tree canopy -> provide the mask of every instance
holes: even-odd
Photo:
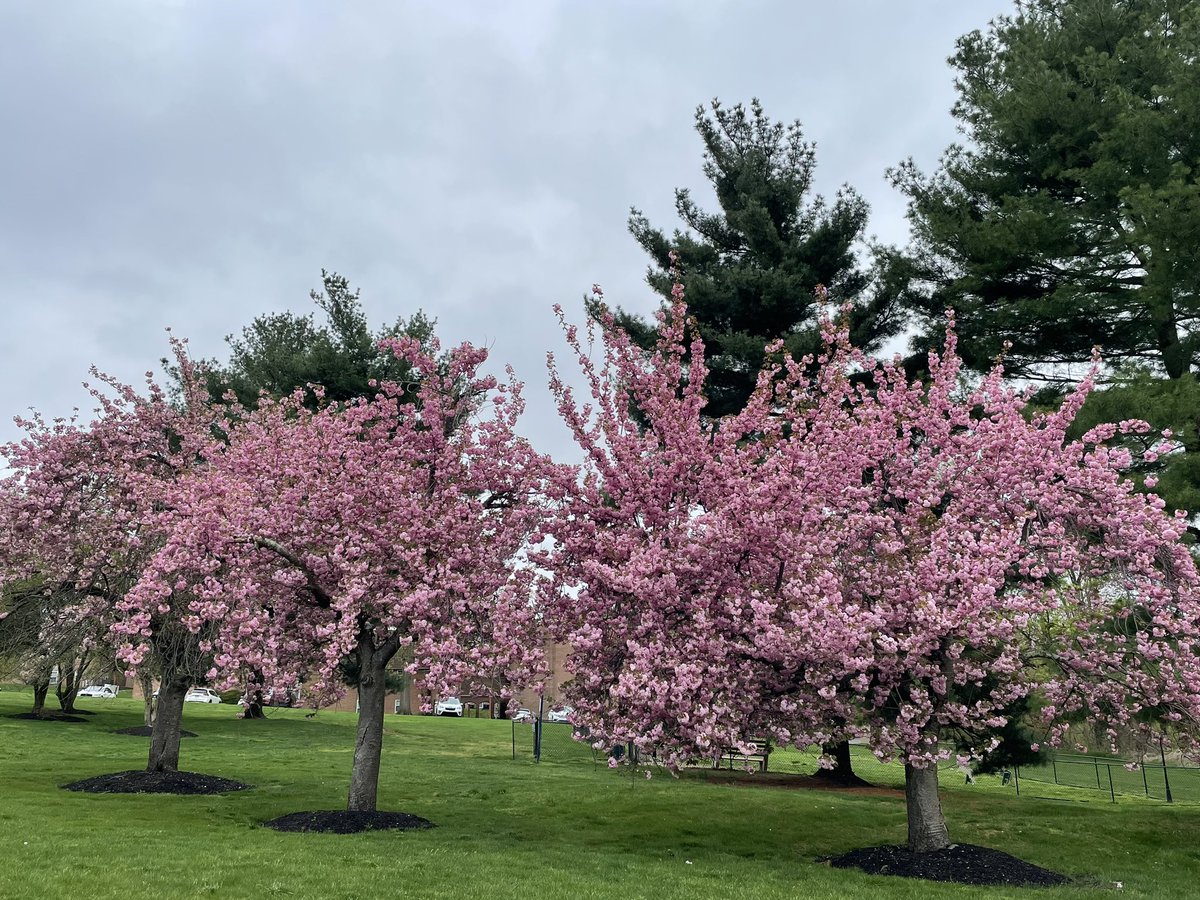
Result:
[[[925,283],[907,297],[931,333],[940,330],[947,306],[957,311],[961,353],[968,365],[982,372],[1003,352],[1009,375],[1043,381],[1059,389],[1077,380],[1096,346],[1114,370],[1113,389],[1094,392],[1091,402],[1115,419],[1142,416],[1182,437],[1186,450],[1200,449],[1195,432],[1200,413],[1193,377],[1200,353],[1200,5],[1183,0],[1027,0],[1015,12],[961,38],[950,62],[957,72],[958,99],[953,109],[967,141],[946,151],[935,174],[922,174],[910,159],[891,172],[894,183],[909,197],[918,271]],[[1188,453],[1159,461],[1152,469],[1165,469],[1160,487],[1171,505],[1200,510],[1198,467]],[[1150,388],[1148,378],[1180,382],[1172,387]]]
[[[672,284],[670,251],[675,250],[688,284],[690,310],[708,349],[708,413],[720,417],[740,410],[750,395],[762,364],[764,345],[780,338],[797,356],[819,347],[816,325],[819,303],[813,292],[822,285],[833,303],[851,303],[855,340],[872,349],[903,325],[894,299],[903,259],[893,251],[876,247],[874,270],[864,268],[858,254],[864,250],[868,205],[851,186],[843,186],[831,203],[811,192],[816,164],[815,145],[805,140],[800,123],[772,123],[757,100],[727,108],[714,99],[709,109],[697,108],[694,125],[704,145],[703,171],[715,193],[719,212],[705,212],[685,187],[675,190],[675,208],[685,228],[670,235],[657,228],[636,208],[631,211],[629,230],[652,259],[646,280],[668,302]],[[656,325],[623,313],[617,318],[644,348],[653,347]]]
[[[943,848],[950,842],[937,798],[937,763],[965,744],[959,761],[985,759],[1001,742],[1011,717],[1027,715],[1030,697],[1046,744],[1058,744],[1072,721],[1094,721],[1112,737],[1151,709],[1193,737],[1200,722],[1199,575],[1181,536],[1184,522],[1163,513],[1162,499],[1136,491],[1122,476],[1131,456],[1107,445],[1116,432],[1146,432],[1145,423],[1104,424],[1071,441],[1067,431],[1092,386],[1091,377],[1055,411],[1030,415],[997,366],[968,394],[959,389],[961,362],[950,330],[941,353],[930,353],[928,382],[912,381],[900,365],[875,363],[850,345],[847,330],[824,320],[822,355],[798,361],[787,357],[762,372],[749,404],[714,433],[704,422],[706,358],[702,341],[686,338],[681,285],[674,310],[661,316],[657,348],[647,355],[605,316],[603,356],[566,331],[586,383],[585,405],[555,371],[551,382],[562,415],[586,455],[585,476],[558,484],[564,498],[544,528],[555,541],[535,561],[556,576],[543,602],[554,636],[571,644],[569,698],[599,747],[628,740],[670,767],[744,747],[753,733],[800,747],[860,737],[879,755],[905,761],[910,847],[919,852]]]
[[[384,348],[411,367],[413,386],[384,381],[372,397],[308,408],[301,394],[266,400],[231,417],[228,439],[206,447],[205,465],[172,496],[167,537],[127,599],[128,606],[147,617],[174,597],[186,597],[191,621],[214,625],[214,677],[284,689],[303,676],[308,694],[320,701],[335,696],[349,673],[358,689],[359,725],[348,798],[349,810],[373,811],[376,807],[388,662],[402,653],[406,672],[441,697],[500,675],[533,681],[541,659],[528,582],[536,573],[513,562],[542,517],[536,490],[549,463],[515,432],[523,403],[515,376],[505,385],[479,371],[488,353],[464,343],[441,356],[438,345],[407,337],[388,342]],[[143,652],[139,635],[130,633],[125,659]]]
[[[323,401],[345,401],[374,395],[373,381],[390,380],[401,384],[408,378],[409,364],[379,345],[384,340],[408,336],[426,344],[432,337],[435,323],[419,310],[373,332],[363,311],[359,291],[351,289],[348,279],[338,274],[322,270],[322,291],[312,290],[310,297],[324,314],[325,322],[318,322],[312,314],[300,315],[290,312],[259,315],[236,336],[227,336],[230,352],[228,363],[210,362],[206,366],[210,394],[218,401],[231,389],[243,405],[252,406],[263,391],[276,398],[312,383],[323,387]],[[310,390],[305,401],[312,408],[320,401]]]

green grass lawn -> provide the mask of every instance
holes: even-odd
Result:
[[[183,741],[182,768],[250,782],[254,790],[216,797],[86,795],[63,791],[57,786],[83,777],[144,766],[147,740],[110,734],[114,728],[140,724],[140,704],[127,700],[83,700],[80,707],[98,711],[83,724],[18,721],[6,715],[27,710],[31,696],[5,688],[0,700],[0,898],[285,897],[313,898],[436,897],[456,898],[804,898],[1097,897],[1114,895],[1113,882],[1123,882],[1122,896],[1163,898],[1200,896],[1200,805],[1139,802],[1108,803],[1092,794],[1075,800],[1020,798],[991,781],[966,789],[952,784],[943,797],[954,840],[994,846],[1041,865],[1090,880],[1090,887],[1030,890],[966,888],[871,876],[828,868],[818,858],[873,844],[904,841],[903,799],[762,786],[727,773],[646,779],[592,764],[585,748],[574,761],[541,764],[511,759],[511,733],[507,722],[388,716],[379,808],[414,813],[439,824],[429,831],[352,835],[281,834],[259,826],[266,819],[294,811],[343,807],[353,743],[353,715],[326,713],[305,720],[303,711],[273,710],[266,721],[237,721],[233,706],[187,705],[184,726],[200,735]]]

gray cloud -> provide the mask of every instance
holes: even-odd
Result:
[[[624,229],[628,206],[637,205],[657,223],[673,227],[672,192],[676,186],[704,187],[691,111],[715,95],[730,103],[760,96],[773,119],[800,118],[818,147],[819,189],[827,194],[850,182],[873,203],[872,231],[892,242],[904,241],[903,202],[883,181],[883,170],[910,154],[929,167],[955,134],[948,112],[954,93],[946,59],[957,36],[1006,10],[1003,0],[708,3],[554,2],[502,3],[154,2],[11,3],[0,6],[3,141],[0,145],[1,440],[18,435],[7,416],[32,405],[53,416],[88,402],[79,385],[91,363],[133,381],[165,352],[164,327],[189,337],[198,355],[223,355],[222,337],[264,311],[307,308],[322,266],[339,270],[360,286],[373,323],[423,308],[438,319],[443,340],[487,342],[497,363],[512,362],[529,384],[528,432],[543,448],[569,456],[569,440],[557,424],[544,387],[544,352],[562,347],[549,306],[558,301],[572,308],[594,280],[626,307],[649,310],[656,302],[642,283],[646,260]]]

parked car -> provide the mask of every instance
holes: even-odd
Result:
[[[565,723],[570,722],[570,718],[574,712],[574,707],[564,705],[552,708],[547,715],[547,721],[554,723]]]
[[[435,706],[435,715],[440,716],[446,715],[462,717],[464,713],[464,708],[461,699],[457,697],[447,697],[438,701]]]
[[[532,711],[527,708],[519,708],[513,716],[512,721],[520,723],[527,722],[531,722],[535,719]]]
[[[218,693],[211,688],[201,687],[192,687],[186,694],[184,698],[184,702],[197,702],[215,704],[219,704],[222,702]]]
[[[114,685],[92,685],[81,689],[77,695],[79,697],[111,699],[118,696],[118,688]]]

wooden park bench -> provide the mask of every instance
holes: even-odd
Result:
[[[722,754],[713,760],[713,769],[722,769],[722,763],[728,760],[730,770],[734,769],[735,763],[741,766],[752,765],[757,765],[759,772],[768,772],[768,761],[771,750],[770,742],[764,738],[755,738],[748,742],[750,747],[750,752],[745,753],[733,748],[726,749]]]

